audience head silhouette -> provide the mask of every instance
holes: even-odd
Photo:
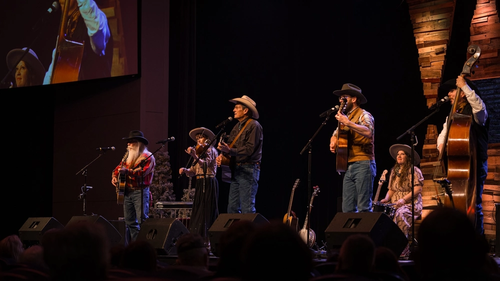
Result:
[[[480,270],[483,267],[486,260],[488,248],[476,232],[473,223],[465,213],[459,210],[446,207],[442,207],[433,211],[425,217],[420,226],[418,232],[418,246],[415,257],[415,262],[424,279],[429,280],[459,280],[455,278],[465,280],[468,278],[481,273]]]
[[[0,241],[0,257],[7,259],[13,262],[18,262],[21,255],[24,251],[24,247],[22,242],[19,236],[14,234],[8,236],[4,238]]]
[[[62,229],[51,229],[44,234],[41,239],[41,244],[44,249],[44,258],[49,270],[52,280],[105,280],[107,277],[107,273],[109,261],[109,249],[107,239],[104,228],[100,224],[96,224],[86,221],[80,221],[69,225]]]
[[[286,224],[281,221],[271,221],[268,223],[259,225],[255,231],[249,236],[242,253],[244,267],[243,270],[244,274],[243,279],[248,280],[310,280],[313,266],[312,252],[296,231]]]
[[[257,226],[254,222],[247,220],[239,220],[234,222],[221,234],[219,244],[219,259],[217,265],[216,276],[225,277],[242,277],[243,263],[241,253],[247,239],[255,230]]]
[[[365,274],[369,274],[373,268],[375,255],[375,245],[372,239],[368,235],[362,234],[353,234],[348,236],[341,246],[338,258],[337,272],[342,273]]]
[[[148,241],[142,240],[134,240],[127,245],[123,251],[121,261],[121,266],[126,269],[137,270],[145,272],[152,272],[156,271],[157,267],[157,255],[156,250]]]

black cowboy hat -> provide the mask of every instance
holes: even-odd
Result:
[[[24,62],[32,67],[34,73],[38,76],[44,77],[45,73],[45,68],[40,61],[37,56],[35,52],[31,49],[25,54],[27,47],[20,49],[14,49],[10,51],[7,55],[6,59],[9,70],[14,68],[17,66],[16,64],[21,56],[24,55],[22,60]]]
[[[353,84],[349,83],[347,83],[343,85],[341,90],[337,90],[333,91],[333,94],[337,96],[341,96],[346,94],[352,96],[357,97],[358,101],[359,99],[359,104],[365,104],[367,101],[366,97],[362,94],[362,90],[357,86]]]
[[[450,90],[457,89],[456,82],[457,77],[452,79],[450,79],[443,83],[439,86],[439,96],[446,96]],[[476,94],[480,95],[480,93],[476,85],[471,81],[467,78],[464,78],[467,84],[470,88],[476,92]]]
[[[133,139],[135,139],[145,144],[146,145],[148,145],[149,142],[148,141],[144,136],[144,135],[141,131],[137,130],[133,130],[129,132],[129,136],[127,137],[123,137],[122,139],[127,141]]]

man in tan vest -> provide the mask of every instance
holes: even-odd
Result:
[[[366,103],[367,101],[360,88],[355,85],[347,83],[343,85],[342,89],[333,92],[345,106],[344,110],[340,109],[335,116],[339,123],[339,127],[334,132],[330,141],[330,152],[337,153],[337,157],[346,157],[347,164],[343,181],[342,202],[342,212],[371,212],[372,206],[373,183],[376,173],[376,166],[374,148],[374,117],[368,112],[359,106]],[[341,143],[346,145],[346,155],[339,155],[339,146]]]

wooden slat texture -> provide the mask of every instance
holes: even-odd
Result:
[[[455,8],[455,2],[448,0],[439,0],[435,1],[421,0],[411,0],[406,2],[408,3],[410,16],[413,26],[413,31],[419,56],[419,62],[421,77],[423,83],[429,83],[432,79],[432,86],[424,89],[424,94],[428,108],[437,102],[438,94],[438,87],[442,79],[444,64],[451,33],[451,28],[453,24],[453,16]]]
[[[470,28],[470,39],[469,44],[477,44],[481,49],[481,55],[473,76],[472,80],[478,80],[496,78],[500,77],[500,22],[495,0],[485,0],[477,2]]]

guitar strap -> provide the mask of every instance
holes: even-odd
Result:
[[[246,127],[249,123],[251,119],[249,118],[246,122],[244,126],[241,128],[239,132],[235,138],[231,143],[229,146],[231,149],[235,143],[242,133]]]

